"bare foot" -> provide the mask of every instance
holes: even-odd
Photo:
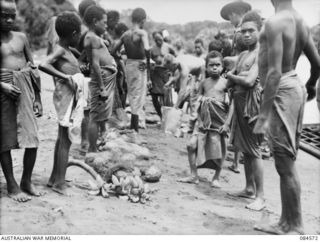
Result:
[[[213,180],[211,183],[211,187],[216,188],[221,188],[221,185],[218,180]]]
[[[256,211],[260,211],[266,207],[265,200],[260,198],[257,198],[255,201],[245,206],[248,209]]]
[[[53,185],[51,189],[56,192],[60,194],[61,195],[67,196],[71,196],[71,194],[67,192],[66,185]]]
[[[31,198],[31,197],[24,193],[20,191],[17,193],[8,193],[8,196],[15,201],[20,202],[26,202],[32,199]]]
[[[227,168],[235,173],[239,174],[240,172],[240,170],[239,169],[234,167],[234,165],[232,165]]]
[[[46,192],[42,191],[42,192],[37,190],[33,184],[28,182],[21,182],[20,186],[21,190],[30,195],[38,197],[42,196],[46,194]]]
[[[243,191],[237,192],[231,193],[233,192],[226,193],[230,196],[235,197],[241,197],[251,199],[255,199],[255,194],[252,192],[248,192],[250,191],[243,190]]]
[[[199,183],[199,179],[196,177],[187,177],[183,178],[177,179],[177,182],[186,183],[193,184],[197,184]]]
[[[283,235],[287,233],[289,231],[285,231],[283,227],[278,223],[274,224],[270,224],[260,225],[256,225],[254,226],[254,230],[255,230],[271,234],[279,235]]]

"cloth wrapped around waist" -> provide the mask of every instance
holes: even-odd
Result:
[[[218,131],[220,127],[224,124],[227,117],[228,111],[228,106],[226,103],[218,101],[217,99],[210,97],[202,97],[201,99],[201,103],[198,109],[199,117],[198,115],[198,120],[199,130],[205,130]]]
[[[147,90],[147,74],[146,70],[141,70],[141,66],[142,67],[145,60],[140,60],[128,59],[126,65],[127,82],[128,90],[128,98],[130,105],[132,114],[141,115],[143,112],[143,107],[145,103],[145,101]]]
[[[17,124],[17,129],[16,133],[18,144],[20,148],[33,148],[38,147],[39,143],[38,134],[38,128],[34,111],[33,106],[35,99],[35,90],[40,92],[40,82],[38,70],[29,62],[25,67],[18,71],[1,68],[1,82],[9,83],[15,85],[20,89],[21,93],[19,97],[15,103],[16,105],[16,110],[11,112],[15,112],[16,116],[16,120],[12,119],[11,121]],[[2,127],[4,125],[12,126],[13,124],[1,123]],[[1,137],[1,139],[5,139],[5,137]],[[2,117],[0,121],[3,121]]]
[[[302,123],[303,119],[304,107],[306,100],[306,89],[301,81],[295,71],[290,71],[290,72],[283,74],[280,80],[279,87],[275,97],[272,112],[269,116],[270,125],[268,134],[272,150],[279,155],[284,153],[291,156],[294,160],[296,157],[299,144],[299,140],[302,129]]]
[[[91,97],[90,114],[90,119],[97,121],[105,121],[111,116],[114,98],[114,90],[115,90],[117,70],[111,66],[105,66],[101,68],[101,76],[104,87],[104,89],[107,93],[108,99],[103,101],[100,96],[100,88],[99,84],[94,75],[91,76],[91,80],[89,84],[90,93]]]

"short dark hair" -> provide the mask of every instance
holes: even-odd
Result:
[[[95,5],[97,5],[97,3],[93,0],[82,0],[78,7],[78,10],[81,17],[83,18],[86,10],[87,10],[88,7]]]
[[[204,41],[202,39],[198,38],[196,40],[195,38],[194,44],[200,43],[202,46],[203,48],[204,46]]]
[[[152,36],[154,39],[157,34],[158,34],[163,37],[163,33],[160,31],[154,31],[152,34]]]
[[[80,17],[74,12],[66,11],[58,15],[55,24],[55,29],[57,33],[60,38],[65,38],[71,36],[73,32],[81,33],[81,21]]]
[[[252,22],[256,23],[258,30],[260,30],[262,26],[263,22],[261,17],[258,13],[258,12],[253,10],[248,12],[244,15],[244,16],[242,20],[241,24],[244,24],[246,22]]]
[[[127,31],[128,29],[127,25],[121,22],[117,24],[116,23],[115,30],[115,34],[120,37],[123,33]]]
[[[120,18],[120,13],[118,11],[114,10],[111,10],[107,12],[108,21],[110,19],[115,19],[119,20]]]
[[[94,6],[90,6],[85,12],[84,16],[84,20],[86,23],[86,24],[90,25],[92,24],[94,19],[101,20],[106,13],[106,11],[102,8],[98,6],[92,5]]]
[[[230,56],[232,51],[232,46],[230,42],[226,39],[216,39],[216,38],[210,42],[208,47],[208,51],[210,52],[212,51],[216,51],[220,52],[223,57]]]
[[[206,57],[206,67],[209,61],[209,59],[215,58],[219,58],[221,60],[222,66],[223,64],[223,57],[220,52],[216,51],[212,51],[208,53]]]
[[[142,8],[137,8],[135,9],[134,9],[131,15],[132,22],[135,23],[139,23],[143,20],[146,19],[147,16],[145,10]]]

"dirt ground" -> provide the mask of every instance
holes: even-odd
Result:
[[[161,131],[159,126],[150,126],[140,133],[149,141],[147,146],[152,152],[153,156],[149,162],[157,165],[163,172],[160,182],[149,185],[153,188],[159,188],[158,192],[152,195],[152,200],[146,204],[135,204],[113,197],[106,199],[99,196],[89,196],[86,191],[74,186],[77,182],[91,179],[88,174],[75,167],[68,168],[67,177],[71,180],[69,189],[72,193],[72,197],[64,197],[52,191],[46,186],[53,164],[53,155],[54,145],[57,134],[57,125],[52,100],[53,88],[53,81],[50,77],[42,73],[42,98],[44,109],[44,116],[38,120],[41,141],[32,181],[40,188],[48,193],[44,197],[34,198],[28,203],[17,203],[8,198],[4,176],[1,169],[0,176],[0,234],[66,234],[93,235],[100,234],[104,235],[115,234],[184,234],[241,235],[264,234],[253,230],[253,225],[260,222],[275,221],[279,218],[281,208],[279,178],[274,167],[274,162],[270,160],[264,160],[265,188],[265,195],[268,208],[261,212],[248,211],[245,207],[249,200],[232,198],[227,195],[227,191],[236,191],[242,189],[245,182],[243,165],[239,165],[242,173],[238,174],[233,173],[226,168],[231,162],[225,162],[221,178],[222,189],[214,189],[209,186],[213,173],[208,170],[200,170],[201,181],[199,185],[193,185],[177,183],[176,179],[189,173],[186,148],[187,138],[166,137]],[[300,150],[297,161],[302,189],[302,208],[305,231],[309,234],[320,234],[320,161]],[[19,183],[22,171],[22,162],[23,150],[13,151],[15,175]],[[79,147],[75,145],[73,149]]]

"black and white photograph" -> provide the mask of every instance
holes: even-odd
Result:
[[[102,235],[105,241],[111,235],[131,235],[128,239],[138,239],[137,235],[210,235],[210,242],[218,235],[254,235],[264,239],[267,235],[295,235],[297,240],[319,240],[320,229],[320,0],[0,0],[1,23],[0,122],[0,240],[20,241],[29,240],[71,240],[74,235]]]

